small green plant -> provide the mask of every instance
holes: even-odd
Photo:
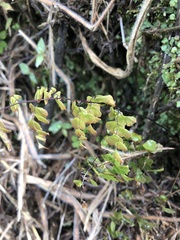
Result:
[[[115,212],[114,213],[112,217],[111,215],[111,221],[107,229],[108,229],[109,232],[113,240],[114,239],[119,239],[126,240],[130,240],[127,236],[125,232],[120,229],[118,230],[119,227],[122,223],[131,227],[133,227],[135,224],[133,219],[129,219],[123,216],[122,212],[121,211],[117,211]]]
[[[37,54],[36,58],[35,65],[37,68],[41,65],[44,59],[46,47],[44,42],[43,38],[40,38],[37,44]]]
[[[161,48],[164,53],[170,58],[170,62],[167,63],[163,65],[162,76],[163,79],[165,83],[170,90],[172,92],[176,92],[177,95],[180,96],[179,88],[180,84],[179,80],[180,78],[179,64],[180,62],[179,54],[180,50],[180,40],[179,36],[174,36],[176,37],[171,37],[171,39],[164,38],[162,41],[162,46]]]
[[[19,66],[21,71],[23,75],[25,75],[29,76],[29,78],[31,81],[33,85],[37,84],[38,82],[33,72],[29,67],[28,65],[24,63],[20,63]]]
[[[0,32],[0,54],[2,54],[7,47],[7,44],[5,40],[7,36],[7,34],[6,30],[4,30]]]
[[[8,34],[8,31],[12,23],[12,21],[13,19],[8,17],[6,20],[5,29],[1,31],[0,32],[0,54],[2,54],[7,47],[7,43],[6,39]],[[10,4],[5,2],[5,1],[0,0],[0,7],[3,8],[4,12],[13,11],[13,9]]]
[[[52,122],[49,129],[53,133],[57,133],[57,131],[62,130],[63,135],[67,138],[67,130],[74,127],[74,137],[73,141],[74,147],[84,147],[83,143],[88,137],[88,135],[96,135],[95,126],[101,121],[102,115],[102,108],[105,106],[109,108],[108,120],[105,125],[107,130],[107,134],[102,141],[101,145],[110,152],[102,154],[98,158],[87,157],[87,163],[90,169],[93,170],[96,175],[107,180],[111,180],[116,182],[121,181],[128,181],[133,180],[144,183],[151,181],[151,178],[144,173],[144,171],[152,171],[152,160],[147,158],[142,158],[136,162],[125,163],[121,156],[121,153],[129,151],[134,152],[136,147],[139,151],[154,153],[162,149],[162,146],[158,145],[155,141],[149,140],[144,143],[143,144],[141,136],[128,130],[136,121],[135,117],[123,115],[119,110],[115,109],[115,102],[111,95],[101,96],[103,95],[98,95],[94,97],[88,96],[86,101],[84,103],[80,103],[77,101],[73,101],[72,106],[72,112],[73,118],[71,119],[71,123],[63,123],[60,121]],[[43,144],[46,140],[46,136],[50,134],[43,130],[41,126],[42,123],[49,124],[48,113],[42,106],[42,102],[46,105],[50,100],[55,100],[61,111],[67,110],[64,104],[62,101],[61,92],[52,87],[49,91],[46,87],[41,87],[36,92],[33,100],[31,101],[37,104],[30,103],[29,106],[32,116],[28,123],[29,127],[35,131],[36,140],[37,140],[39,148],[44,148]],[[12,112],[18,112],[19,105],[22,101],[21,96],[15,94],[10,98],[11,108]],[[0,134],[7,147],[10,148],[7,135],[8,131],[1,122],[1,130]],[[89,182],[96,184],[87,172]],[[128,176],[130,172],[134,172],[131,177]],[[36,105],[41,102],[41,107]],[[76,183],[79,185],[79,179]]]
[[[166,195],[160,194],[162,195],[157,196],[155,199],[156,204],[161,208],[163,212],[170,214],[172,214],[176,212],[174,210],[167,207],[166,208],[166,204],[168,200],[168,199]]]
[[[71,139],[73,148],[79,148],[80,146],[80,141],[76,135],[72,135]]]
[[[71,124],[67,122],[63,122],[59,120],[60,121],[55,121],[51,123],[49,128],[48,130],[54,134],[55,134],[61,130],[63,135],[66,137],[68,136],[68,130],[71,129],[72,129],[72,125]]]

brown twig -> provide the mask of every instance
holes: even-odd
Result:
[[[61,11],[65,13],[69,16],[73,18],[75,20],[80,23],[88,29],[94,31],[96,30],[99,25],[100,25],[104,18],[107,13],[112,6],[114,4],[115,0],[111,0],[107,6],[102,13],[99,19],[93,24],[92,24],[79,15],[75,12],[64,5],[58,2],[49,0],[36,0],[42,3],[44,3],[49,6],[52,6],[57,9],[57,8]]]
[[[83,47],[86,53],[87,53],[91,60],[94,64],[113,76],[118,79],[122,79],[128,77],[132,71],[133,69],[134,62],[135,48],[137,40],[139,35],[140,29],[143,23],[149,8],[151,4],[152,0],[144,0],[140,11],[134,24],[132,32],[130,38],[126,55],[127,66],[125,70],[123,70],[120,68],[114,68],[110,66],[109,66],[98,57],[90,48],[86,40],[80,31],[79,35],[82,42]]]

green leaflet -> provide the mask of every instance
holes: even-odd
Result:
[[[28,126],[32,128],[36,133],[36,139],[41,140],[39,141],[45,142],[46,140],[46,136],[50,134],[46,132],[42,130],[42,129],[39,123],[32,119],[28,122]]]
[[[154,140],[147,140],[143,145],[143,146],[145,149],[146,150],[150,152],[155,153],[157,149],[158,145],[157,144]]]
[[[50,121],[45,118],[48,116],[48,112],[43,108],[39,107],[34,107],[34,105],[30,103],[29,106],[32,112],[33,114],[34,112],[35,117],[40,121],[46,124],[49,124]]]
[[[7,135],[7,133],[1,130],[0,131],[0,136],[2,140],[6,146],[9,152],[10,151],[12,150],[11,145],[11,143]]]
[[[81,180],[73,180],[73,181],[76,185],[78,187],[82,187],[83,183]]]
[[[0,121],[0,136],[2,140],[6,146],[9,152],[10,150],[11,152],[11,143],[7,135],[7,133],[11,132],[11,131],[5,128],[4,124]]]
[[[30,121],[29,119],[28,125],[30,128],[36,131],[38,130],[42,130],[42,129],[39,123],[32,119]]]
[[[116,144],[118,142],[123,142],[122,138],[116,135],[112,135],[107,137],[105,138],[107,139],[105,139],[108,144],[112,146]]]
[[[3,123],[3,122],[0,121],[0,131],[7,133],[11,132],[11,130],[6,129],[6,128]]]
[[[87,109],[86,107],[87,112],[91,113],[93,116],[98,118],[101,117],[102,114],[100,110],[100,104],[90,103],[89,105],[88,103]]]
[[[55,99],[56,102],[61,110],[62,111],[66,110],[66,106],[62,103],[63,102],[58,99]]]
[[[61,96],[61,92],[59,91],[55,93],[54,96],[56,102],[61,110],[62,111],[66,110],[66,105],[65,107],[64,103],[62,103],[61,99],[60,101]]]
[[[82,111],[78,116],[85,124],[94,124],[100,121],[101,119],[94,116],[90,113],[86,113]]]
[[[75,101],[73,101],[72,106],[72,113],[76,118],[78,116],[80,108],[78,107],[77,106]]]
[[[123,142],[119,141],[115,143],[115,147],[120,150],[125,151],[127,151],[128,150],[126,146]]]
[[[87,128],[92,135],[96,135],[97,133],[94,129],[91,124],[87,127]]]
[[[22,97],[19,95],[15,94],[11,97],[10,98],[10,105],[12,105],[14,106],[11,106],[11,110],[14,112],[18,111],[18,102]]]
[[[85,129],[85,125],[84,121],[83,121],[77,117],[75,117],[75,118],[71,120],[71,123],[72,125],[75,129],[79,129],[84,130]]]
[[[123,161],[121,157],[117,151],[115,150],[112,155],[118,162],[118,164],[124,163],[123,162]],[[115,164],[116,164],[116,163],[115,162]]]
[[[78,129],[76,130],[75,131],[76,136],[78,136],[80,140],[86,140],[87,139],[84,132],[82,130]]]
[[[97,96],[93,97],[88,96],[87,99],[88,102],[103,104],[105,104],[115,107],[115,102],[112,96],[110,95],[102,96],[104,95],[95,95]]]
[[[38,88],[35,94],[34,99],[37,100],[41,101],[43,97],[45,88],[43,85],[41,88]]]
[[[126,129],[121,127],[117,127],[116,130],[116,134],[121,137],[125,137],[126,139],[130,139],[131,137],[131,132]]]
[[[129,127],[136,123],[136,118],[131,116],[124,116],[123,114],[119,114],[117,117],[117,121],[120,125],[121,124],[125,126],[129,126]]]

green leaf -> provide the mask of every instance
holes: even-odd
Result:
[[[180,101],[177,101],[176,106],[177,107],[179,108],[180,106]]]
[[[112,232],[114,232],[116,227],[116,226],[115,222],[111,221],[110,228]]]
[[[93,116],[93,115],[89,113],[84,113],[83,111],[79,113],[78,117],[86,124],[94,124],[100,121],[102,119]]]
[[[119,153],[117,153],[119,152],[115,150],[112,155],[118,162],[118,164],[122,164],[123,162],[123,161]],[[115,165],[117,165],[116,162]]]
[[[174,214],[176,212],[172,209],[167,208],[163,206],[162,205],[162,210],[167,213],[170,214]]]
[[[82,130],[78,129],[76,130],[75,131],[76,136],[78,136],[80,140],[86,140],[87,139],[84,132]]]
[[[72,124],[68,123],[69,122],[66,122],[62,123],[62,128],[65,129],[72,129]]]
[[[152,180],[150,176],[147,176],[138,168],[135,173],[136,174],[135,179],[137,181],[143,183],[148,183]]]
[[[170,80],[171,78],[171,73],[168,72],[168,71],[164,71],[163,70],[162,75],[163,80],[167,85]]]
[[[61,110],[62,111],[66,110],[66,107],[63,102],[58,99],[55,99],[56,102]]]
[[[46,136],[50,134],[42,130],[37,130],[37,134],[41,136]]]
[[[56,92],[56,88],[52,87],[51,86],[50,92],[49,90],[50,95],[54,94]],[[58,92],[61,94],[61,92],[59,90]]]
[[[46,139],[47,138],[43,135],[38,135],[40,134],[36,135],[36,139],[41,141],[41,142],[45,143]]]
[[[29,105],[29,106],[31,110],[31,112],[35,114],[36,115],[34,116],[39,115],[43,117],[47,117],[48,116],[48,112],[43,108],[39,107],[35,107],[31,102]]]
[[[113,166],[113,168],[116,172],[117,174],[122,175],[127,175],[128,174],[130,170],[129,171],[129,166],[128,165],[124,166],[126,165],[121,165],[117,166]]]
[[[90,113],[95,117],[101,117],[102,114],[100,110],[100,104],[96,104],[94,103],[92,104],[93,103],[89,104],[88,105],[86,109],[88,113]]]
[[[40,38],[40,39],[37,44],[37,48],[38,56],[40,53],[40,55],[44,53],[46,48],[43,38]]]
[[[108,130],[112,133],[116,133],[117,127],[124,127],[124,125],[121,125],[123,124],[116,122],[118,121],[110,121],[106,123],[106,126],[107,130]]]
[[[87,128],[92,135],[96,135],[97,133],[94,129],[91,124],[87,127]]]
[[[13,11],[13,9],[10,4],[5,2],[6,1],[0,1],[0,6],[6,11]]]
[[[122,138],[116,135],[112,135],[105,138],[105,139],[108,144],[112,146],[113,145],[114,145],[118,142],[120,141],[123,142]]]
[[[77,117],[80,111],[80,108],[76,105],[76,101],[73,101],[72,106],[72,114],[76,117]]]
[[[109,173],[107,173],[103,172],[105,173],[100,173],[99,176],[109,181],[111,180],[117,182],[118,181],[116,177],[113,175]]]
[[[83,183],[81,180],[73,180],[73,181],[76,185],[78,187],[82,187]]]
[[[115,143],[115,147],[120,150],[124,151],[124,152],[128,150],[126,146],[122,141],[117,141],[119,142]]]
[[[94,186],[98,186],[98,185],[93,179],[89,179],[90,183]]]
[[[133,178],[131,178],[123,174],[120,176],[127,182],[133,180]]]
[[[121,127],[117,127],[117,135],[121,137],[125,137],[127,139],[131,138],[131,132],[130,132],[126,129]]]
[[[51,122],[49,120],[37,114],[35,114],[36,118],[41,122],[46,123],[44,124],[49,124]]]
[[[75,118],[71,120],[71,122],[72,126],[76,129],[79,129],[84,130],[85,128],[85,124],[82,120],[77,117],[75,117]]]
[[[68,134],[67,130],[63,128],[62,130],[62,134],[66,137],[68,136]]]
[[[10,107],[13,112],[19,111],[18,110],[18,102],[22,97],[20,95],[14,94],[14,95],[10,97],[10,105],[14,105]]]
[[[8,18],[6,22],[5,29],[8,30],[11,24],[13,19],[12,18]]]
[[[51,123],[51,124],[48,130],[54,134],[56,134],[62,127],[62,121],[58,121]]]
[[[42,100],[45,89],[45,87],[43,86],[39,89],[37,89],[37,90],[34,97],[35,100],[40,100],[38,101]]]
[[[143,146],[145,149],[146,150],[150,152],[155,153],[157,149],[157,143],[153,140],[147,140],[143,145]]]
[[[73,135],[72,135],[71,139],[73,148],[79,148],[80,146],[80,142],[77,136]]]
[[[104,95],[98,95],[94,97],[92,97],[88,96],[87,99],[88,102],[96,103],[105,104],[115,107],[115,102],[112,96],[110,95],[102,96]]]
[[[142,136],[136,133],[132,132],[131,137],[134,142],[140,143],[142,140]]]
[[[29,77],[31,81],[33,84],[37,84],[38,83],[36,78],[33,72],[32,71],[29,75]]]
[[[28,125],[30,128],[36,131],[38,130],[42,130],[42,129],[39,123],[32,119],[30,121],[29,119]]]
[[[36,58],[35,65],[36,68],[38,68],[42,63],[44,59],[44,54],[38,54]]]
[[[51,97],[51,93],[49,92],[48,91],[46,87],[44,90],[44,100],[45,106],[47,104],[50,97]]]
[[[7,32],[4,30],[0,32],[0,39],[4,40],[4,38],[5,40],[7,36]]]
[[[6,129],[5,124],[4,126],[3,122],[0,121],[0,131],[7,133],[11,132],[11,130]]]
[[[55,93],[54,96],[56,102],[61,110],[62,111],[66,110],[66,106],[64,105],[60,99],[61,95],[61,92],[59,91]],[[54,89],[53,90],[54,92]],[[52,93],[52,90],[51,91]]]
[[[31,110],[32,113],[34,113],[35,117],[40,121],[46,124],[49,124],[49,120],[46,119],[47,115],[48,117],[48,112],[44,109],[40,107],[34,107],[34,105],[30,103],[29,106]]]
[[[30,73],[30,70],[28,65],[24,63],[20,63],[19,66],[22,73],[22,74],[27,75],[31,74]]]
[[[0,41],[0,54],[2,54],[7,47],[7,43],[4,41]]]
[[[12,150],[11,145],[11,143],[8,137],[6,132],[1,130],[0,131],[0,136],[2,140],[6,146],[9,152],[10,151]]]
[[[123,114],[119,114],[117,118],[118,123],[124,125],[125,126],[126,125],[130,127],[131,126],[136,123],[136,118],[132,116],[124,116]]]

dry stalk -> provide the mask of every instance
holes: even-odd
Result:
[[[102,22],[105,16],[114,4],[115,0],[111,0],[108,4],[107,6],[102,13],[99,19],[93,24],[92,24],[79,15],[75,12],[64,5],[58,2],[49,0],[36,0],[39,2],[44,3],[49,6],[53,6],[54,8],[58,9],[63,12],[70,16],[71,17],[75,20],[80,23],[88,29],[94,31],[95,31]],[[95,9],[93,6],[93,10],[95,11]],[[93,1],[93,5],[95,2],[96,1]]]
[[[144,0],[140,11],[134,24],[130,39],[127,50],[126,57],[127,66],[125,70],[123,70],[120,68],[114,68],[110,66],[109,66],[98,57],[90,48],[85,38],[80,31],[79,35],[82,42],[83,47],[85,51],[88,55],[93,63],[111,75],[118,79],[122,79],[128,77],[132,71],[133,69],[134,62],[135,48],[137,40],[139,35],[140,29],[145,19],[147,13],[151,4],[152,0]]]
[[[110,195],[113,189],[113,184],[111,183],[108,188],[106,198],[103,205],[102,209],[99,215],[97,216],[99,217],[95,216],[95,219],[93,216],[93,226],[92,231],[88,239],[89,240],[95,240],[96,236],[97,236],[101,229],[101,224],[103,216],[103,214],[105,211],[108,201],[110,197]]]
[[[26,160],[27,162],[28,150],[25,138],[22,136],[22,132],[21,134],[22,138],[21,143],[20,157],[19,168],[18,180],[17,187],[17,199],[18,203],[17,216],[17,221],[18,223],[21,219],[21,214],[23,207],[23,199],[26,187],[26,183],[25,176],[26,172],[25,167],[26,163],[25,165]]]
[[[95,198],[93,199],[91,203],[88,207],[88,211],[84,224],[84,231],[86,231],[89,224],[90,218],[90,217],[93,212],[98,206],[100,204],[107,194],[109,185],[111,183],[107,182],[106,183],[103,187],[99,192]]]

